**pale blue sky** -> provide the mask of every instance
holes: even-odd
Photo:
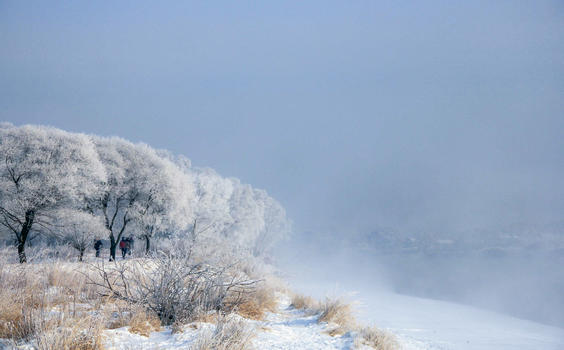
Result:
[[[243,2],[203,1],[152,2],[0,1],[0,120],[16,123],[48,124],[68,130],[107,135],[117,135],[187,155],[198,166],[208,166],[264,189],[282,202],[299,230],[333,227],[366,230],[379,225],[405,230],[442,231],[501,226],[517,222],[544,223],[564,219],[564,5],[562,1],[374,1]]]

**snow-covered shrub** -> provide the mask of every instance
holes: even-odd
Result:
[[[90,279],[90,283],[102,288],[105,296],[122,300],[135,305],[142,305],[158,316],[163,325],[170,325],[177,321],[184,322],[189,322],[210,311],[216,311],[226,313],[230,312],[243,302],[246,294],[253,292],[257,281],[249,279],[232,266],[227,265],[212,265],[193,261],[190,256],[181,251],[176,254],[155,253],[151,259],[141,259],[133,261],[124,261],[110,265],[101,264],[92,265],[98,276]]]

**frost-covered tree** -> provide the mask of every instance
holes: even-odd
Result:
[[[226,234],[229,228],[233,225],[234,221],[231,215],[229,200],[233,191],[233,182],[228,179],[222,177],[213,170],[208,168],[201,169],[186,169],[184,170],[191,173],[194,183],[195,193],[194,214],[196,221],[193,223],[198,225],[199,229],[193,227],[186,233],[191,235],[191,239],[195,239],[202,248],[208,248],[216,250],[224,246],[227,236]]]
[[[232,179],[234,189],[229,200],[231,217],[235,220],[226,233],[230,237],[232,241],[240,247],[248,250],[253,247],[255,242],[261,231],[265,230],[264,211],[264,204],[255,197],[254,189],[249,185],[241,184],[239,180]]]
[[[147,195],[139,199],[135,204],[132,213],[135,223],[135,229],[137,232],[137,236],[145,241],[145,253],[148,254],[151,247],[151,241],[155,235],[160,233],[181,232],[185,231],[192,221],[194,196],[193,183],[188,173],[181,171],[179,167],[171,161],[168,154],[161,154],[162,158],[153,164],[154,168],[155,176],[158,181],[153,181],[152,185]]]
[[[98,232],[105,232],[110,241],[110,260],[114,260],[117,245],[124,235],[135,235],[145,241],[145,251],[149,251],[153,237],[162,234],[183,239],[193,247],[196,243],[205,251],[212,254],[232,253],[262,255],[279,239],[287,233],[289,225],[282,207],[264,191],[254,189],[236,179],[222,177],[212,170],[192,168],[188,159],[174,156],[164,151],[158,151],[144,144],[134,144],[119,138],[107,138],[69,133],[52,128],[2,125],[0,129],[0,224],[13,235],[17,243],[21,262],[25,261],[25,244],[30,232],[51,229],[73,241],[79,252],[83,252],[88,241],[92,241]],[[102,220],[105,230],[100,229],[98,218]]]
[[[263,215],[264,225],[255,239],[252,249],[255,256],[261,256],[270,251],[275,244],[280,240],[286,238],[289,234],[291,230],[291,221],[287,218],[285,210],[281,204],[267,194],[266,191],[254,189],[254,196],[263,206]]]
[[[85,250],[94,243],[94,241],[108,236],[107,230],[101,217],[80,210],[68,209],[64,209],[55,213],[56,225],[52,230],[55,236],[64,242],[67,243],[78,251],[79,255],[79,261],[82,261]]]
[[[286,217],[285,211],[278,202],[277,202],[263,190],[254,189],[249,185],[240,183],[240,180],[232,179],[234,186],[234,190],[230,198],[230,210],[234,223],[229,229],[228,235],[242,247],[246,249],[255,256],[260,256],[267,252],[275,242],[281,239],[287,235],[290,228],[290,224]]]
[[[234,253],[249,253],[258,256],[267,252],[277,240],[281,239],[289,232],[290,224],[282,207],[264,191],[253,189],[250,185],[242,184],[238,179],[230,178],[223,178],[211,169],[186,169],[185,171],[192,172],[196,191],[195,216],[201,229],[197,230],[200,243],[214,251],[226,249]]]
[[[26,262],[25,244],[32,230],[47,229],[53,224],[51,213],[55,210],[67,206],[74,206],[82,198],[94,195],[97,189],[96,184],[104,180],[105,176],[104,169],[99,161],[91,140],[87,136],[80,134],[71,134],[53,128],[32,126],[15,127],[4,123],[0,128],[0,224],[12,234],[17,246],[20,263]]]
[[[166,222],[163,218],[168,211],[180,205],[185,200],[180,196],[190,196],[189,191],[182,187],[174,177],[173,169],[178,169],[168,163],[168,161],[147,145],[141,144],[134,144],[119,138],[95,138],[96,147],[100,158],[105,167],[108,180],[101,184],[102,195],[88,200],[88,209],[93,213],[97,213],[102,216],[109,234],[110,246],[110,260],[115,260],[116,247],[123,235],[130,229],[140,228],[146,232],[145,236],[148,241],[153,234],[161,228],[157,226]],[[140,232],[129,232],[134,235]]]

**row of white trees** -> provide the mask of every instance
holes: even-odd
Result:
[[[188,240],[201,240],[210,247],[242,251],[258,256],[267,252],[276,241],[288,233],[290,226],[283,208],[263,191],[241,183],[237,179],[223,178],[212,170],[192,168],[187,159],[156,150],[144,144],[135,144],[116,137],[101,137],[67,132],[54,128],[28,125],[19,127],[8,124],[0,124],[0,225],[2,232],[12,237],[17,246],[20,262],[26,262],[25,245],[31,233],[56,236],[69,242],[82,253],[96,239],[106,237],[110,243],[110,259],[114,261],[117,245],[122,237],[134,235],[144,240],[146,252],[151,248],[151,239],[162,234]]]

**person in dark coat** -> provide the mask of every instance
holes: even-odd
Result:
[[[127,238],[126,244],[127,254],[130,255],[132,255],[131,254],[134,244],[133,236],[132,238],[131,236]]]
[[[95,245],[94,243],[94,247],[96,251],[96,257],[98,257],[100,256],[100,252],[102,247],[102,240],[96,240]]]

